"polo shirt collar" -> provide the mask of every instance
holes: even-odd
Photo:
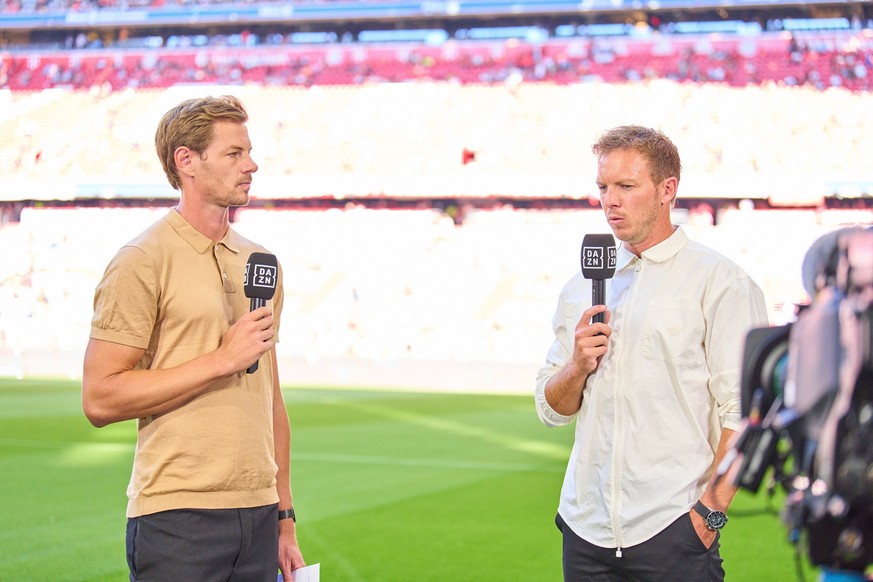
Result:
[[[197,230],[180,215],[176,208],[171,208],[166,217],[167,221],[180,237],[184,240],[199,254],[203,254],[212,248],[212,240]],[[219,243],[235,253],[240,253],[239,237],[232,228],[228,228],[227,232]]]
[[[658,263],[667,261],[677,254],[681,249],[685,247],[689,239],[681,226],[677,226],[672,235],[663,241],[643,252],[642,257],[650,261]],[[616,260],[616,269],[620,270],[628,266],[637,257],[625,248],[623,243],[618,250]]]

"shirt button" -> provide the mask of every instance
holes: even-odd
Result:
[[[226,273],[222,273],[223,278],[226,279],[228,278],[226,277],[228,277]]]

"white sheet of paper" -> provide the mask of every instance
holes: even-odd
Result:
[[[308,565],[293,571],[292,572],[291,582],[319,582],[320,576],[320,563]],[[279,581],[283,580],[280,573]]]

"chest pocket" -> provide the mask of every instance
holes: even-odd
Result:
[[[642,354],[646,359],[662,361],[672,365],[687,367],[704,365],[705,357],[703,346],[705,330],[705,324],[700,306],[679,298],[653,298],[648,304],[644,318],[641,341]]]

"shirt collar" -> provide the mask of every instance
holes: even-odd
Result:
[[[212,247],[212,240],[197,230],[188,222],[183,218],[175,208],[171,208],[166,217],[167,221],[180,237],[184,240],[199,254],[203,254]],[[239,237],[232,228],[228,228],[226,234],[218,244],[221,244],[233,252],[238,254],[240,251]]]
[[[671,236],[654,246],[642,252],[642,257],[650,261],[658,263],[667,261],[677,254],[681,249],[685,247],[689,239],[681,226],[677,226]],[[637,257],[632,252],[628,251],[622,243],[617,253],[616,264],[617,271],[628,266]]]

